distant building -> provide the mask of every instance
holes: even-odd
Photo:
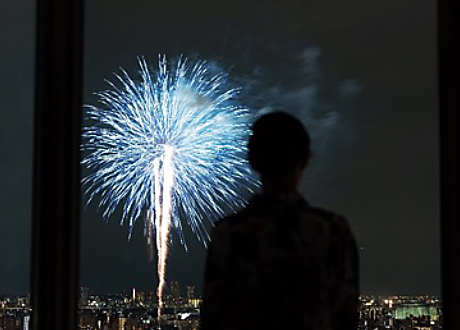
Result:
[[[199,307],[201,304],[201,299],[193,299],[188,302],[190,306],[194,307],[195,308],[199,308]]]
[[[81,287],[80,290],[80,306],[82,307],[86,307],[88,305],[89,289],[88,287]]]
[[[178,281],[171,281],[170,285],[170,289],[171,295],[174,301],[175,300],[179,300],[180,298],[180,286]]]
[[[89,309],[84,309],[80,314],[78,328],[83,330],[90,330],[95,329],[96,325],[96,315],[93,311]]]
[[[137,299],[139,303],[143,305],[145,302],[145,293],[140,291],[137,294]]]
[[[189,303],[190,303],[191,300],[195,299],[195,286],[193,285],[188,285],[190,286],[186,286],[186,298]]]
[[[154,304],[156,301],[156,292],[149,292],[146,297],[147,301],[145,301],[149,304]]]
[[[424,316],[429,317],[432,319],[438,319],[439,315],[438,309],[434,306],[426,303],[404,303],[402,304],[398,304],[394,309],[394,318],[399,320],[414,317],[420,317]]]
[[[0,319],[0,329],[5,330],[22,330],[22,320],[11,315],[3,315]]]
[[[29,324],[30,322],[30,315],[25,315],[23,319],[23,330],[29,330],[30,328]]]
[[[125,330],[126,317],[122,316],[120,318],[119,316],[118,323],[118,330]]]

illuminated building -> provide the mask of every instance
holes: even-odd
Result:
[[[120,316],[120,318],[118,320],[118,330],[125,330],[125,328],[126,318],[124,316]]]
[[[23,324],[23,330],[29,330],[30,316],[31,315],[26,315],[25,317],[24,315]]]
[[[439,315],[438,309],[434,306],[429,304],[423,303],[404,303],[396,306],[394,310],[394,319],[404,319],[412,317],[420,317],[424,316],[428,317],[428,316],[432,319],[438,319]]]

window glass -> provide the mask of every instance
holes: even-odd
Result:
[[[2,48],[0,55],[0,70],[2,77],[0,84],[1,95],[0,102],[0,147],[2,155],[0,165],[0,207],[1,211],[0,224],[0,329],[27,329],[30,321],[29,296],[30,280],[30,248],[32,169],[32,129],[34,92],[33,85],[34,73],[35,1],[28,0],[19,2],[9,0],[0,2],[0,41]]]
[[[314,154],[300,190],[311,203],[343,214],[348,220],[359,244],[361,265],[362,320],[386,326],[407,323],[406,316],[413,314],[412,327],[425,322],[421,315],[430,315],[430,321],[437,322],[439,311],[440,280],[436,36],[436,3],[427,0],[415,1],[378,0],[368,4],[328,0],[319,2],[302,1],[174,1],[160,4],[145,0],[121,1],[98,0],[86,2],[84,104],[103,107],[96,92],[111,90],[119,97],[128,91],[115,75],[126,81],[123,69],[136,84],[142,81],[139,58],[144,58],[156,80],[159,60],[165,55],[171,65],[186,57],[189,65],[203,59],[210,73],[223,72],[228,74],[227,87],[240,89],[235,100],[254,116],[280,108],[299,117],[306,125],[312,136]],[[140,305],[151,308],[158,282],[156,256],[150,261],[144,224],[147,212],[144,208],[129,237],[129,220],[121,224],[124,199],[110,217],[104,218],[105,207],[100,207],[100,193],[82,211],[81,271],[82,303],[104,306],[110,298],[122,312],[111,318],[117,322],[138,322],[125,314],[127,306]],[[188,245],[187,253],[173,230],[168,260],[165,293],[172,301],[179,296],[191,306],[199,299],[206,249],[185,223],[182,228]],[[108,322],[83,308],[81,323]],[[85,107],[84,128],[96,125]],[[90,176],[96,170],[83,166],[83,177]],[[184,222],[192,215],[178,212]],[[138,319],[148,320],[146,313]],[[89,197],[83,196],[83,206]]]

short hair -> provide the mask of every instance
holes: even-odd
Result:
[[[277,111],[262,116],[252,125],[252,134],[249,139],[248,148],[248,158],[249,162],[255,171],[259,172],[263,177],[273,179],[282,179],[286,177],[299,165],[306,166],[311,153],[310,144],[310,137],[306,129],[298,119],[291,115],[281,111]]]

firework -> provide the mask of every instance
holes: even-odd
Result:
[[[251,118],[248,109],[239,105],[236,100],[238,89],[228,87],[226,73],[215,73],[206,62],[200,61],[189,67],[187,59],[179,59],[175,65],[168,64],[165,57],[160,57],[158,71],[152,72],[143,58],[139,59],[139,82],[134,80],[122,69],[116,83],[109,82],[110,89],[96,94],[101,106],[87,106],[88,120],[95,124],[84,129],[83,136],[83,150],[88,153],[82,162],[91,172],[83,181],[89,202],[98,194],[104,217],[109,217],[119,205],[122,210],[121,223],[129,221],[129,238],[137,218],[144,217],[146,234],[149,243],[156,245],[158,265],[159,284],[157,292],[159,301],[159,315],[161,311],[170,233],[176,232],[181,243],[187,249],[183,231],[183,224],[187,224],[204,245],[209,238],[204,221],[212,221],[245,204],[245,198],[258,184],[252,175],[245,157],[247,140]]]

